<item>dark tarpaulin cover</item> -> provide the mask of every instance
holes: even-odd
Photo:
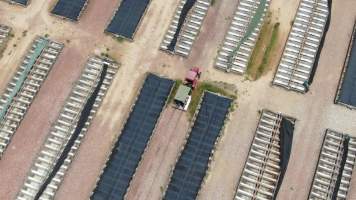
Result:
[[[350,138],[347,135],[343,142],[343,153],[342,157],[338,174],[337,179],[335,185],[335,187],[333,191],[332,200],[337,200],[337,194],[340,188],[341,181],[342,177],[343,170],[347,160],[348,151],[348,147]]]
[[[123,200],[130,182],[136,170],[149,140],[152,134],[173,85],[173,81],[150,74],[147,77],[138,97],[131,113],[122,131],[118,140],[115,145],[104,170],[91,197],[94,200]]]
[[[199,112],[183,151],[175,167],[165,195],[164,200],[195,200],[202,182],[208,167],[209,159],[211,155],[217,138],[221,131],[232,100],[230,99],[206,92],[203,98]]]
[[[308,85],[311,85],[313,81],[318,65],[322,48],[323,48],[326,36],[329,29],[331,17],[332,0],[328,0],[328,6],[329,14],[327,18],[326,25],[325,23],[325,28],[321,39],[320,44],[318,48],[318,50],[316,54],[315,59],[311,72],[308,82]]]
[[[294,126],[294,121],[285,117],[282,117],[282,119],[279,130],[280,134],[280,170],[281,170],[277,185],[274,196],[274,199],[276,199],[279,190],[283,180],[285,172],[286,172],[289,160],[292,147],[293,138]]]
[[[354,32],[354,37],[352,43],[351,51],[350,51],[348,63],[345,63],[346,70],[344,76],[338,99],[338,101],[351,106],[356,107],[356,25],[355,23]]]
[[[133,36],[140,21],[150,1],[151,0],[122,0],[122,1],[119,7],[109,25],[106,30],[107,32],[112,33],[116,35],[121,36],[125,38],[133,39]]]
[[[178,23],[176,32],[175,33],[173,38],[167,48],[169,48],[167,49],[172,52],[176,49],[175,48],[180,31],[185,21],[185,19],[187,15],[191,9],[194,5],[196,1],[197,0],[187,0],[184,5],[181,12]]]
[[[41,187],[40,187],[38,192],[35,197],[35,200],[38,200],[41,196],[56,174],[60,169],[68,155],[71,149],[78,137],[84,127],[86,122],[88,121],[88,117],[90,116],[90,113],[93,108],[96,98],[97,97],[104,80],[107,72],[107,65],[104,65],[98,83],[90,97],[85,104],[82,112],[79,119],[75,130],[64,149],[53,169]]]
[[[65,17],[66,18],[76,21],[77,21],[82,10],[87,0],[59,0],[55,6],[52,11],[53,14]]]

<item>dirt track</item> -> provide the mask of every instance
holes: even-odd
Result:
[[[187,59],[171,56],[158,50],[159,45],[169,23],[178,1],[153,0],[135,36],[135,42],[119,42],[107,35],[103,31],[120,0],[91,0],[79,23],[68,22],[48,15],[48,10],[55,1],[33,0],[28,8],[17,7],[0,1],[0,22],[12,26],[16,35],[10,42],[0,62],[0,92],[4,88],[19,64],[28,46],[36,35],[49,34],[52,39],[65,43],[65,48],[14,137],[0,164],[0,199],[13,199],[21,186],[34,157],[39,149],[71,88],[71,84],[75,81],[87,58],[91,54],[104,52],[109,48],[109,54],[122,63],[112,85],[87,134],[57,195],[57,199],[88,199],[99,173],[124,122],[133,100],[146,72],[150,71],[174,78],[182,78],[189,67],[197,65],[204,68],[203,79],[229,82],[239,89],[238,107],[231,117],[226,131],[217,147],[206,183],[202,187],[199,199],[226,200],[232,199],[258,120],[258,110],[265,108],[284,113],[297,118],[293,147],[289,165],[278,199],[306,199],[310,186],[325,129],[329,128],[356,135],[356,112],[333,104],[333,99],[335,94],[356,12],[356,2],[352,0],[334,1],[332,20],[311,91],[305,95],[293,93],[270,85],[274,73],[274,69],[256,82],[245,81],[243,77],[215,70],[212,66],[219,45],[222,41],[229,23],[227,17],[231,16],[237,1],[233,0],[219,1],[209,11],[202,30],[194,47],[191,56]],[[166,127],[159,128],[153,138],[128,194],[129,199],[142,199],[146,196],[153,197],[148,199],[158,199],[163,185],[167,180],[170,168],[174,164],[179,146],[189,124],[184,121],[183,117],[179,123],[182,127],[180,132],[164,132],[175,123],[168,123]],[[279,13],[281,33],[278,52],[282,52],[284,43],[287,37],[299,0],[273,0],[271,6],[274,11]],[[354,177],[350,199],[356,198],[356,182]],[[167,109],[160,123],[167,122],[166,116],[171,116],[173,110]],[[26,36],[21,35],[28,29]],[[167,154],[162,150],[167,148]],[[278,62],[276,57],[274,65]]]
[[[162,113],[162,117],[153,136],[149,145],[148,151],[144,152],[144,157],[139,168],[138,167],[137,172],[131,183],[130,188],[126,197],[127,200],[140,199],[144,199],[149,196],[152,199],[161,199],[163,190],[168,183],[168,178],[172,168],[172,164],[176,162],[177,155],[179,154],[187,136],[189,125],[186,113],[175,109],[170,106]]]

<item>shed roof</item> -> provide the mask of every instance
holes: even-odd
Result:
[[[191,88],[187,86],[183,85],[180,85],[178,89],[174,99],[177,101],[184,102],[186,101],[187,97],[188,97],[191,90]]]

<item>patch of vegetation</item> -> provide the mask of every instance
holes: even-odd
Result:
[[[259,77],[262,75],[270,61],[271,53],[274,48],[275,47],[278,40],[279,23],[274,24],[272,34],[272,35],[268,45],[265,51],[262,59],[262,63],[259,66],[257,72],[257,77]]]
[[[116,41],[118,41],[120,43],[124,42],[125,39],[121,37],[115,37]]]
[[[109,52],[101,52],[100,55],[102,57],[106,57],[110,59],[115,60],[114,57],[109,54]]]
[[[278,40],[279,23],[272,24],[271,21],[271,13],[268,13],[268,15],[262,27],[257,41],[255,47],[253,51],[247,67],[247,74],[249,79],[252,80],[256,80],[262,76],[262,74],[268,70],[268,65],[270,61],[271,52],[272,52]]]
[[[215,6],[214,5],[216,2],[216,0],[211,0],[211,6]]]
[[[22,36],[25,37],[26,36],[28,31],[26,30],[25,29],[22,33]]]
[[[193,117],[200,102],[204,91],[207,91],[215,93],[231,98],[235,100],[237,97],[236,95],[229,92],[220,87],[219,87],[212,83],[205,81],[200,83],[199,83],[196,88],[192,93],[192,99],[190,104],[188,110],[190,117]]]
[[[183,82],[182,80],[176,80],[174,86],[170,95],[168,98],[168,104],[169,104],[173,101],[174,97],[176,94],[179,87]]]

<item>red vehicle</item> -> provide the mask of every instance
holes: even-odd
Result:
[[[200,68],[198,67],[194,67],[190,69],[187,74],[185,78],[185,82],[184,84],[191,87],[193,90],[197,86],[199,78],[200,78],[201,72]]]

